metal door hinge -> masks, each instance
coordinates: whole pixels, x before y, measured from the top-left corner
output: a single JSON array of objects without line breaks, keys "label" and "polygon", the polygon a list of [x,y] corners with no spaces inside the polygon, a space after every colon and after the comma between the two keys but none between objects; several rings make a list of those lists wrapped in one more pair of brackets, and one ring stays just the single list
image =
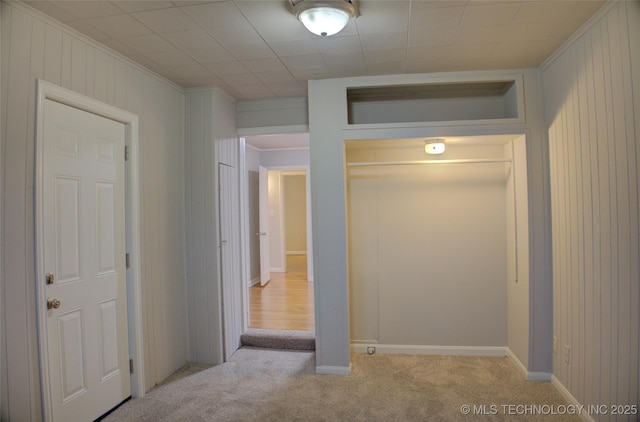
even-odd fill
[{"label": "metal door hinge", "polygon": [[134,368],[133,359],[130,359],[129,362],[129,368],[130,374],[133,374],[134,372]]},{"label": "metal door hinge", "polygon": [[50,285],[54,284],[55,280],[55,276],[53,274],[49,273],[47,273],[45,279],[46,277],[46,284],[49,285]]},{"label": "metal door hinge", "polygon": [[127,253],[125,255],[125,266],[127,269],[130,268],[130,255],[131,254]]},{"label": "metal door hinge", "polygon": [[129,157],[129,148],[130,147],[126,146],[124,148],[124,160],[125,162],[128,161]]}]

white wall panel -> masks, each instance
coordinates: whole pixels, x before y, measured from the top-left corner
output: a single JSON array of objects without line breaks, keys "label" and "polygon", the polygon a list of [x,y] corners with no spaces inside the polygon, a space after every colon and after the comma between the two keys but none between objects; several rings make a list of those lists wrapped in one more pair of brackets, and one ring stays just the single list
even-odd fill
[{"label": "white wall panel", "polygon": [[[553,356],[554,376],[578,402],[585,404],[636,404],[640,403],[638,360],[639,306],[640,302],[638,260],[639,231],[638,193],[638,112],[640,105],[637,86],[640,80],[640,2],[620,2],[613,5],[582,34],[545,66],[543,72],[546,118],[550,147],[553,225],[554,334],[557,338],[557,349]],[[631,420],[608,415],[597,420]]]},{"label": "white wall panel", "polygon": [[[225,300],[225,311],[238,316],[234,321],[227,317],[227,356],[233,348],[233,339],[237,337],[239,347],[239,338],[242,329],[240,261],[240,225],[239,201],[238,146],[235,123],[235,102],[223,92],[213,89],[199,89],[186,92],[186,136],[187,142],[185,187],[187,192],[186,204],[187,262],[189,328],[189,360],[197,362],[216,364],[224,362],[222,338],[223,322],[220,303]],[[225,198],[231,206],[231,224],[224,228],[229,231],[226,247],[232,251],[226,255],[224,274],[231,288],[223,289],[220,247],[221,247],[218,188],[219,178],[218,169],[219,163],[233,168],[233,177],[229,177],[231,185],[225,187]]]},{"label": "white wall panel", "polygon": [[36,102],[36,82],[39,78],[139,115],[142,227],[142,263],[142,274],[146,385],[147,391],[187,361],[187,347],[184,272],[184,205],[183,94],[181,89],[153,75],[96,43],[18,3],[2,3],[2,82],[3,104],[2,123],[3,177],[3,255],[4,311],[6,317],[6,360],[1,372],[7,375],[2,389],[4,402],[1,419],[26,421],[41,419],[35,315],[33,220],[34,129]]}]

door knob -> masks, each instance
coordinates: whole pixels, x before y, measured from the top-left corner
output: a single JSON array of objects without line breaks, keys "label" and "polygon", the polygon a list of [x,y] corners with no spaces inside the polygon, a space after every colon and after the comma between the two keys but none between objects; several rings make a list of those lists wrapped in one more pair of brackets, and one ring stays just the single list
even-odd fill
[{"label": "door knob", "polygon": [[52,298],[48,298],[47,301],[47,309],[49,310],[54,309],[58,309],[61,305],[61,303],[59,299]]}]

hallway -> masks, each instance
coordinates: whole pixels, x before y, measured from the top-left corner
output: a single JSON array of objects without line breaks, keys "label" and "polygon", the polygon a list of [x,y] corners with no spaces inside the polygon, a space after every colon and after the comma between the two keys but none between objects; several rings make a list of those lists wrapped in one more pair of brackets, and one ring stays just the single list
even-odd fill
[{"label": "hallway", "polygon": [[271,273],[271,279],[265,286],[255,285],[249,288],[249,301],[250,305],[249,328],[256,328],[278,330],[288,330],[311,331],[315,330],[313,283],[307,280],[307,262],[306,255],[287,255],[287,273]]}]

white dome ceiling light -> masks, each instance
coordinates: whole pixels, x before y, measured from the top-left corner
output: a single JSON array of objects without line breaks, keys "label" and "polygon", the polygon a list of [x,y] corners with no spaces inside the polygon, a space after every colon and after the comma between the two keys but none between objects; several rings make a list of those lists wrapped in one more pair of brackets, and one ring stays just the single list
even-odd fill
[{"label": "white dome ceiling light", "polygon": [[349,0],[302,0],[294,5],[293,11],[296,16],[311,33],[320,36],[331,36],[336,34],[343,30],[348,23],[350,18],[355,15],[355,8]]}]

